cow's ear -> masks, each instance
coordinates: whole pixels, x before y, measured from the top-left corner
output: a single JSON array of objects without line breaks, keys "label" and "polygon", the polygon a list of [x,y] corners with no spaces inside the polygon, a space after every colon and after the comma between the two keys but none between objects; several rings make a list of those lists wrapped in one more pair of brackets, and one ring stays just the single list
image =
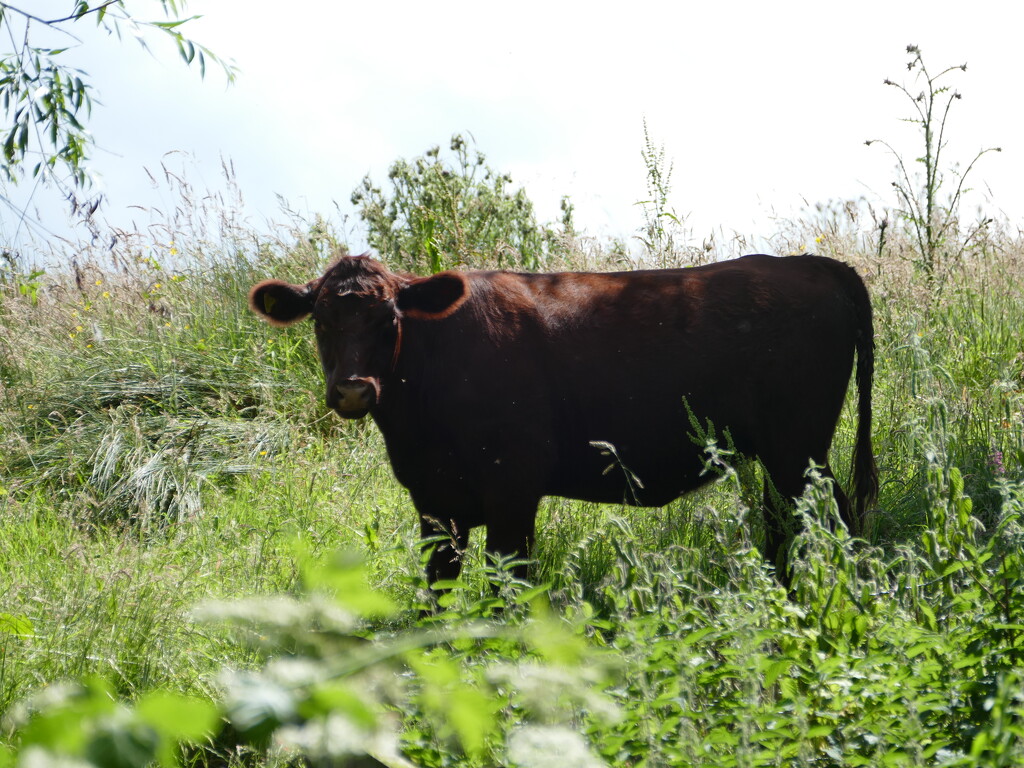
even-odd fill
[{"label": "cow's ear", "polygon": [[290,325],[303,319],[311,313],[313,308],[313,296],[309,285],[294,285],[276,280],[268,280],[257,284],[249,291],[249,305],[252,310],[273,325],[282,326]]},{"label": "cow's ear", "polygon": [[459,309],[469,295],[469,286],[465,276],[457,272],[442,272],[431,277],[415,280],[400,290],[397,297],[397,306],[404,315],[417,319],[438,320],[446,318]]}]

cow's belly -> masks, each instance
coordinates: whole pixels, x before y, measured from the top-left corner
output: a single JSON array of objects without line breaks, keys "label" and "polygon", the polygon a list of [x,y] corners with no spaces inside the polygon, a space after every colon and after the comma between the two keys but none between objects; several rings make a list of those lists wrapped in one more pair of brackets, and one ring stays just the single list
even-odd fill
[{"label": "cow's belly", "polygon": [[676,439],[659,443],[655,441],[639,449],[614,446],[610,443],[589,445],[561,451],[548,485],[547,494],[600,503],[626,504],[640,506],[662,506],[681,495],[702,485],[709,478],[702,475],[704,464],[699,450],[693,444],[684,445]]}]

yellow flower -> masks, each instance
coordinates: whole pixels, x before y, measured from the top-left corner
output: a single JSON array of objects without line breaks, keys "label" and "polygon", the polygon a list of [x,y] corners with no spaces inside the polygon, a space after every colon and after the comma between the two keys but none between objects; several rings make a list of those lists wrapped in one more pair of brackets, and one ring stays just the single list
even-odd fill
[{"label": "yellow flower", "polygon": [[107,290],[102,293],[102,297],[105,298],[110,298],[110,294]]},{"label": "yellow flower", "polygon": [[102,285],[103,283],[104,282],[100,279],[98,279],[95,281],[95,285],[98,286]]}]

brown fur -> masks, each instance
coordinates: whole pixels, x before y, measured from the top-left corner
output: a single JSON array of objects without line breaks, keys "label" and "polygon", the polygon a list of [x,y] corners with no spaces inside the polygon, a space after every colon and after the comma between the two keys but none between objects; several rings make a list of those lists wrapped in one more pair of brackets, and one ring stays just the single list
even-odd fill
[{"label": "brown fur", "polygon": [[[425,537],[443,531],[452,541],[434,551],[428,567],[430,580],[456,576],[470,527],[486,525],[489,551],[530,555],[537,504],[544,495],[657,507],[706,482],[702,445],[695,444],[688,408],[723,441],[727,434],[739,453],[760,459],[781,498],[801,495],[810,461],[832,476],[827,456],[856,358],[859,420],[854,458],[854,505],[835,483],[834,494],[844,521],[854,533],[878,488],[870,437],[873,330],[868,292],[852,268],[816,255],[782,258],[758,255],[702,267],[617,273],[520,274],[504,272],[451,272],[424,279],[393,273],[373,259],[344,257],[306,287],[263,282],[249,296],[253,310],[280,325],[313,313],[327,385],[327,403],[349,419],[371,414],[383,434],[396,477],[411,493]],[[765,493],[765,555],[784,575],[788,512]],[[266,292],[278,313],[266,312]]]}]

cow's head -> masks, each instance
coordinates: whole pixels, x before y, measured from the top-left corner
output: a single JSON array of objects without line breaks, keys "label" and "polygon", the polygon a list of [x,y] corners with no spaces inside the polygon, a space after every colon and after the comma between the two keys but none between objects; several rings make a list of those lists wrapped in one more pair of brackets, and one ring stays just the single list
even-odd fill
[{"label": "cow's head", "polygon": [[444,319],[457,310],[467,298],[469,289],[465,276],[454,272],[441,273],[428,278],[417,278],[391,273],[384,265],[367,257],[343,256],[320,278],[304,285],[294,285],[275,280],[262,281],[250,290],[249,303],[252,310],[274,325],[288,326],[312,314],[319,352],[325,376],[327,405],[344,418],[361,418],[382,401],[382,381],[395,369],[401,350],[402,322],[404,318],[427,321]]}]

